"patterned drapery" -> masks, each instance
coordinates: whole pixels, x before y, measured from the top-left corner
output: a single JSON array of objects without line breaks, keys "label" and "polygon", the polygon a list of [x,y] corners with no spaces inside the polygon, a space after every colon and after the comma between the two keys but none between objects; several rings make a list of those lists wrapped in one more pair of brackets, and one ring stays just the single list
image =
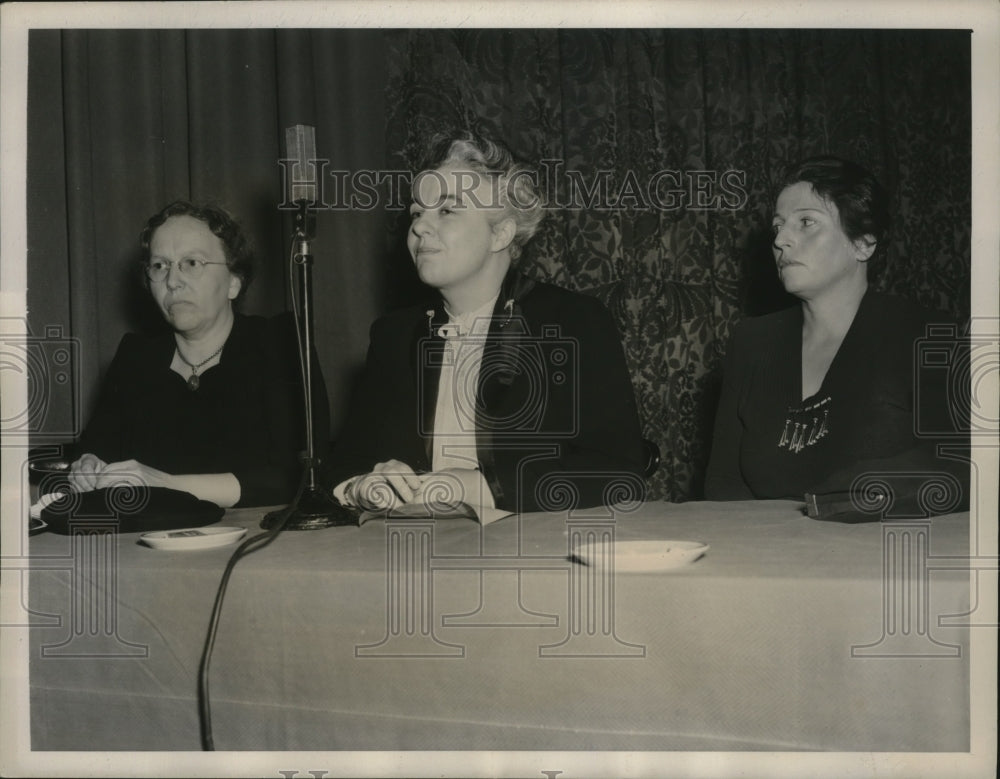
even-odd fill
[{"label": "patterned drapery", "polygon": [[[387,32],[386,146],[391,167],[414,168],[430,135],[468,128],[504,140],[517,155],[541,167],[543,188],[555,206],[521,262],[527,274],[598,296],[610,306],[618,321],[647,438],[658,444],[663,456],[650,497],[678,500],[700,497],[719,377],[718,369],[732,325],[742,316],[763,313],[791,302],[777,285],[769,250],[769,225],[776,184],[787,165],[812,154],[834,153],[872,168],[894,196],[895,221],[885,268],[875,286],[966,318],[969,313],[970,253],[970,35],[962,31],[757,30],[546,30],[412,30]],[[401,246],[402,213],[392,219],[390,241]]]}]

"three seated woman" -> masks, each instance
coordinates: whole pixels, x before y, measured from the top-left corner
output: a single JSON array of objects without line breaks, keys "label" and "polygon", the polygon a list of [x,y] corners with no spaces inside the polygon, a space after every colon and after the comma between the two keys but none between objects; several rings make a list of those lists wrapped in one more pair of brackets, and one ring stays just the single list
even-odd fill
[{"label": "three seated woman", "polygon": [[[366,365],[345,426],[325,460],[324,480],[342,504],[372,511],[425,500],[431,484],[451,484],[448,501],[519,513],[642,499],[644,455],[639,418],[618,332],[610,313],[594,298],[530,279],[516,270],[517,260],[545,214],[530,172],[500,144],[469,136],[442,143],[414,182],[407,245],[418,275],[431,292],[427,302],[384,316],[373,324]],[[968,465],[938,457],[933,442],[919,436],[914,423],[914,345],[929,325],[949,318],[869,288],[869,270],[883,255],[888,216],[886,193],[870,173],[847,161],[826,157],[810,159],[790,170],[775,204],[773,251],[779,279],[800,305],[738,324],[728,348],[705,489],[707,499],[802,498],[806,492],[845,492],[861,472],[947,470],[967,483]],[[304,439],[301,382],[292,320],[243,316],[235,310],[253,276],[249,250],[239,226],[224,211],[180,202],[152,216],[142,234],[144,280],[171,331],[155,336],[126,335],[107,373],[98,406],[81,439],[70,479],[83,492],[127,480],[184,491],[224,507],[287,503],[294,491]],[[328,427],[325,389],[317,376],[315,436],[324,441]]]}]

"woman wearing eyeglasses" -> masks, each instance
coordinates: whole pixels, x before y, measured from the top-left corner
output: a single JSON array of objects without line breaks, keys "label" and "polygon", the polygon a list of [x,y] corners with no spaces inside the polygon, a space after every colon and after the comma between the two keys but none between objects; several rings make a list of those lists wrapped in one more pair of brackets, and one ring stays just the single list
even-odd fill
[{"label": "woman wearing eyeglasses", "polygon": [[[289,501],[301,470],[296,457],[304,447],[303,397],[293,324],[289,316],[267,319],[235,312],[252,279],[252,252],[239,226],[224,210],[178,201],[151,217],[139,238],[144,256],[143,280],[171,330],[154,336],[125,335],[109,368],[96,410],[81,438],[78,451],[85,452],[71,464],[70,481],[81,492],[129,482],[184,491],[224,507],[278,504]],[[324,437],[328,428],[326,394],[318,373],[313,397],[318,410],[316,428]]]}]

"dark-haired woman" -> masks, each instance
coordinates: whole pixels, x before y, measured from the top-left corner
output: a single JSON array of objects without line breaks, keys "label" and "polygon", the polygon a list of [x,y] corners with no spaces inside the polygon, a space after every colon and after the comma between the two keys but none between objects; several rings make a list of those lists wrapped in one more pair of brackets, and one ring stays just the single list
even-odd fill
[{"label": "dark-haired woman", "polygon": [[[856,477],[864,473],[962,472],[957,462],[936,458],[934,443],[918,437],[914,409],[915,384],[914,357],[916,340],[926,336],[928,324],[950,324],[948,317],[869,288],[869,270],[882,253],[888,222],[887,197],[874,177],[858,165],[833,157],[807,159],[788,173],[773,215],[773,253],[781,283],[801,304],[767,316],[745,320],[737,326],[729,346],[705,489],[707,499],[786,498],[802,499],[805,493],[847,493]],[[948,400],[940,395],[920,400],[943,405]]]},{"label": "dark-haired woman", "polygon": [[[222,209],[175,202],[150,218],[141,236],[144,282],[172,331],[150,336],[127,333],[110,365],[96,409],[76,449],[84,453],[73,462],[69,478],[78,491],[88,491],[126,482],[184,491],[224,507],[280,504],[292,497],[300,468],[296,457],[304,445],[303,400],[293,321],[285,316],[269,319],[238,314],[233,308],[244,297],[252,275],[252,252],[238,224]],[[326,437],[326,397],[321,377],[313,391],[321,413],[316,430]]]}]

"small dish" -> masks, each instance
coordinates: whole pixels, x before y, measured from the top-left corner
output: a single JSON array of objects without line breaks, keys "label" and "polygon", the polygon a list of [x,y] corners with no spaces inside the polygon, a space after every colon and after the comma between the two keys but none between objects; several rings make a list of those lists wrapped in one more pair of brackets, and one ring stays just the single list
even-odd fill
[{"label": "small dish", "polygon": [[[697,541],[669,540],[641,540],[637,541],[617,541],[606,548],[614,553],[614,570],[618,572],[647,572],[673,569],[690,564],[705,554],[709,548],[707,544]],[[608,561],[600,546],[581,546],[574,549],[573,556],[586,565],[604,567]]]},{"label": "small dish", "polygon": [[210,526],[208,527],[156,531],[144,533],[139,537],[141,541],[154,549],[167,550],[186,550],[203,549],[224,546],[234,543],[242,538],[247,532],[246,528],[227,526]]},{"label": "small dish", "polygon": [[54,459],[52,460],[38,460],[29,462],[28,466],[30,471],[40,474],[68,473],[72,465],[71,461]]}]

